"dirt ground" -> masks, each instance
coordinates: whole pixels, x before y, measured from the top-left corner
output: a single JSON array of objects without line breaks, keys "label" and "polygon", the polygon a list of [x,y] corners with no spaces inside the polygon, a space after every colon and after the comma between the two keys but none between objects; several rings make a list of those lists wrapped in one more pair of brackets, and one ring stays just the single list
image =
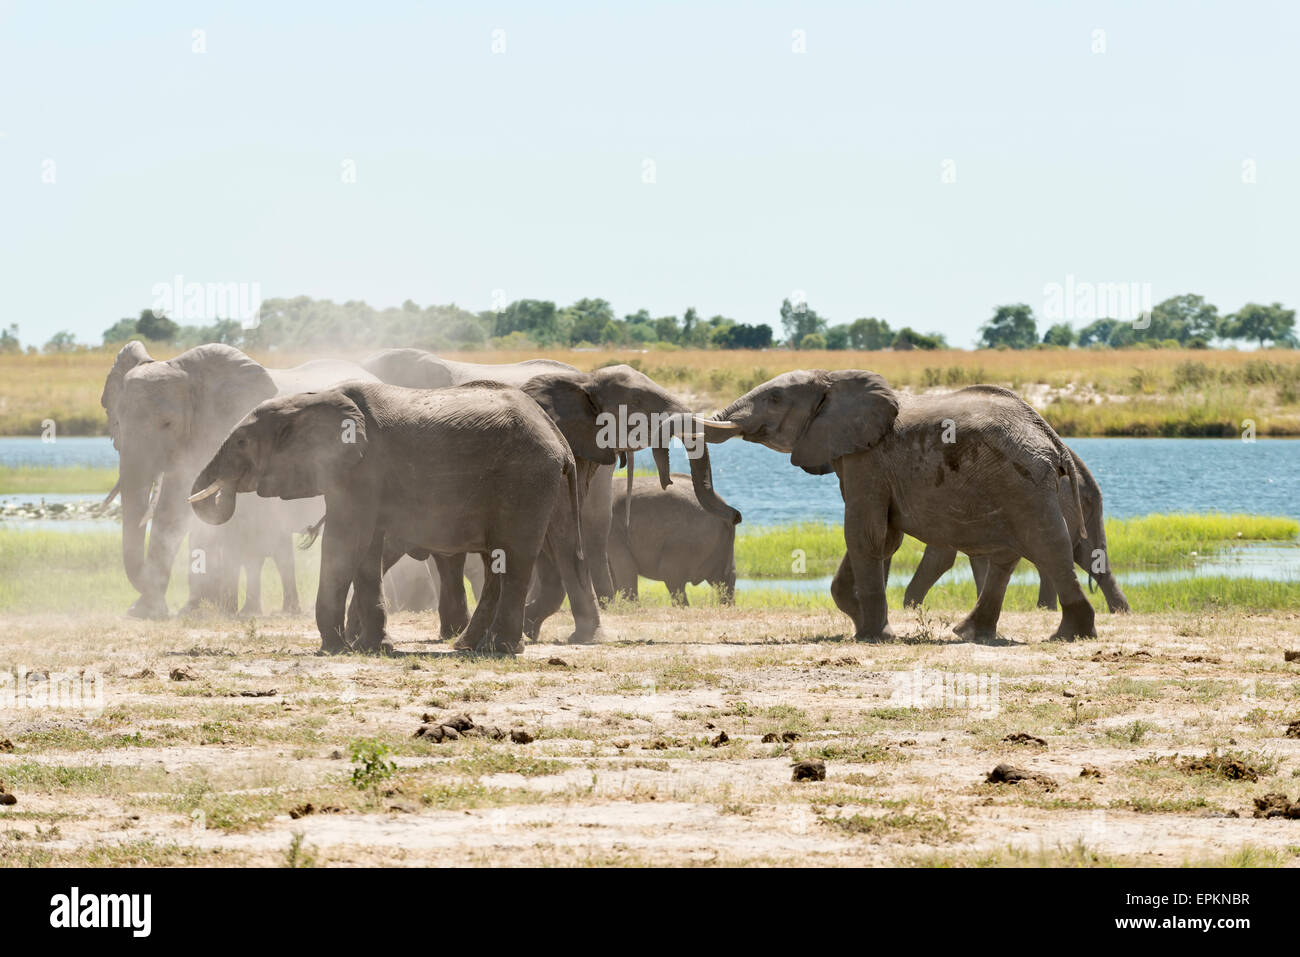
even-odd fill
[{"label": "dirt ground", "polygon": [[[828,613],[617,607],[605,616],[614,642],[580,647],[555,644],[572,624],[562,613],[519,660],[454,656],[432,636],[433,615],[393,616],[396,657],[318,657],[315,627],[307,617],[148,623],[119,618],[1,617],[10,690],[22,691],[0,715],[0,780],[17,801],[0,807],[0,860],[7,864],[525,865],[1008,865],[1175,864],[1300,865],[1300,818],[1255,818],[1254,799],[1274,791],[1300,802],[1300,724],[1299,662],[1285,662],[1285,650],[1300,650],[1300,616],[1099,615],[1099,641],[1046,642],[1056,618],[1045,612],[1005,614],[999,645],[962,644],[950,632],[950,617],[893,611],[898,643],[868,646],[847,640],[847,619]],[[41,706],[41,680],[16,677],[23,668],[89,689],[98,675],[103,699],[66,710]],[[825,780],[792,781],[792,766],[803,758],[824,761]],[[985,782],[1003,762],[1030,773],[1018,783]],[[454,740],[439,729],[462,715],[476,726]]]}]

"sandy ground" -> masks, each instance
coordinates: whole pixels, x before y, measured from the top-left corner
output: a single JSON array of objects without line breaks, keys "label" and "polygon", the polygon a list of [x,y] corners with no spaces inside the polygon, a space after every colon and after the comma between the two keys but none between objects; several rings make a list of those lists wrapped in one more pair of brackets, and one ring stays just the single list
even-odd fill
[{"label": "sandy ground", "polygon": [[[18,802],[0,809],[0,861],[6,863],[336,865],[868,864],[1300,864],[1300,819],[1255,819],[1253,799],[1274,791],[1300,801],[1300,738],[1286,737],[1287,724],[1300,719],[1300,663],[1284,662],[1284,649],[1300,649],[1300,616],[1101,615],[1099,641],[1046,643],[1056,617],[1044,612],[1005,615],[998,645],[959,643],[947,617],[895,611],[896,644],[862,645],[846,640],[847,619],[827,613],[619,607],[605,617],[617,641],[585,648],[554,644],[572,624],[560,614],[519,660],[454,656],[431,637],[432,615],[395,615],[391,629],[401,653],[394,657],[320,657],[309,618],[145,623],[120,618],[2,617],[8,670],[78,675],[85,693],[101,678],[102,698],[68,710],[41,706],[42,682],[29,679],[0,715],[0,778]],[[415,730],[460,715],[504,733],[437,742]],[[988,772],[1004,761],[1046,779],[1012,784],[986,784]],[[805,757],[825,761],[825,781],[794,782],[791,765]],[[379,769],[367,775],[353,744],[380,743]],[[1224,757],[1223,771],[1189,769],[1187,757]],[[511,741],[512,728],[536,740]]]}]

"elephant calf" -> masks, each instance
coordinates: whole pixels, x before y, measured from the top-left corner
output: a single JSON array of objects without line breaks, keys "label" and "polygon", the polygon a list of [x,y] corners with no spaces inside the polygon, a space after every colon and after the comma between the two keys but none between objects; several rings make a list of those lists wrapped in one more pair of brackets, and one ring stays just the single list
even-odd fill
[{"label": "elephant calf", "polygon": [[201,520],[221,525],[234,514],[238,491],[290,500],[323,495],[326,505],[316,617],[324,652],[345,651],[344,620],[349,585],[354,588],[360,617],[360,647],[365,650],[389,649],[380,575],[386,538],[402,549],[443,555],[480,554],[489,575],[465,637],[477,651],[521,652],[524,604],[534,565],[544,549],[572,588],[574,616],[580,630],[598,631],[599,615],[582,558],[576,468],[573,455],[559,430],[532,400],[514,388],[487,383],[436,391],[354,382],[328,390],[273,399],[258,405],[230,435],[194,482],[190,502]]},{"label": "elephant calf", "polygon": [[665,488],[655,476],[634,477],[631,491],[630,528],[626,520],[628,491],[621,488],[614,496],[609,544],[609,568],[616,590],[633,601],[638,596],[638,576],[665,582],[675,605],[688,605],[685,585],[707,581],[716,588],[724,604],[734,602],[735,574],[734,551],[735,525],[741,517],[737,512],[732,522],[702,508],[690,486],[690,476],[674,473],[670,476],[677,481]]}]

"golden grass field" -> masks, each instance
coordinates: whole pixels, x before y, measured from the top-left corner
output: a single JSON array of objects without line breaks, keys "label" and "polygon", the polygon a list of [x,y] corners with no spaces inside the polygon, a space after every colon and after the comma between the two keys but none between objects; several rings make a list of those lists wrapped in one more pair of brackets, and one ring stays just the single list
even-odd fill
[{"label": "golden grass field", "polygon": [[[1300,647],[1300,614],[1098,616],[1099,641],[1045,642],[1055,618],[1047,612],[1007,612],[999,645],[958,643],[948,631],[954,614],[894,611],[898,643],[865,646],[845,639],[847,620],[827,609],[615,607],[605,616],[615,641],[585,648],[553,644],[571,625],[561,613],[518,660],[451,656],[431,636],[431,615],[394,616],[398,657],[318,657],[314,625],[308,618],[136,622],[113,615],[3,617],[9,667],[102,675],[102,706],[91,711],[8,710],[0,731],[0,778],[18,803],[0,808],[0,862],[9,865],[234,865],[240,866],[451,865],[1190,865],[1300,865],[1300,820],[1254,818],[1254,799],[1275,791],[1300,799],[1300,740],[1286,731],[1300,716],[1300,663],[1284,662],[1283,651]],[[414,732],[459,714],[504,734],[435,742]],[[988,772],[1005,761],[1048,780],[986,784]],[[804,757],[825,761],[825,781],[794,782],[791,765]],[[934,696],[946,675],[950,697]]]},{"label": "golden grass field", "polygon": [[[559,359],[586,370],[615,361],[630,362],[702,411],[712,411],[765,379],[795,368],[868,368],[880,373],[896,387],[918,390],[988,382],[1006,385],[1024,395],[1064,435],[1238,435],[1249,418],[1260,435],[1300,435],[1300,351],[1146,350],[1098,350],[835,352],[599,349],[595,350],[491,351],[444,354],[465,361],[500,363],[538,356]],[[0,435],[37,435],[44,420],[53,419],[62,435],[104,434],[105,419],[98,400],[115,351],[109,349],[58,355],[0,355]],[[322,354],[253,353],[258,360],[273,367],[290,366]],[[166,358],[177,350],[152,349],[155,358]],[[365,354],[339,356],[364,360]]]}]

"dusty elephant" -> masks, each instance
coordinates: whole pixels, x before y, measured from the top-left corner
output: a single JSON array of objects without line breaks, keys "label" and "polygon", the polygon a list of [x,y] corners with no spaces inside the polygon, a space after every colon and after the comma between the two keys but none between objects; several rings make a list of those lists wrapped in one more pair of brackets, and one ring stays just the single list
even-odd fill
[{"label": "dusty elephant", "polygon": [[[194,518],[185,500],[190,484],[233,426],[259,402],[273,396],[329,385],[350,378],[374,378],[354,363],[327,360],[306,363],[293,369],[267,369],[230,345],[210,344],[192,348],[169,360],[155,361],[140,342],[132,341],[120,350],[108,375],[101,398],[114,446],[119,451],[123,526],[122,555],[127,576],[140,596],[129,610],[134,616],[155,618],[169,615],[165,594],[177,551]],[[296,585],[292,575],[291,532],[313,521],[312,509],[286,508],[278,503],[251,504],[237,523],[217,533],[201,536],[206,547],[191,558],[189,608],[206,598],[224,606],[234,601],[230,582],[250,549],[260,549],[262,557],[273,557],[281,571],[286,611],[297,607]],[[207,549],[215,551],[209,563]]]},{"label": "dusty elephant", "polygon": [[577,476],[573,456],[561,433],[532,401],[515,389],[486,383],[437,391],[406,389],[382,384],[348,383],[332,389],[268,400],[255,408],[226,439],[194,481],[189,499],[196,514],[211,525],[227,522],[236,510],[236,492],[254,492],[263,497],[294,499],[323,495],[326,503],[316,618],[324,652],[345,651],[344,618],[349,587],[353,587],[360,620],[359,649],[377,650],[389,647],[380,578],[386,540],[396,541],[403,552],[424,550],[439,555],[477,554],[499,558],[463,638],[477,650],[517,653],[521,650],[524,604],[533,566],[544,549],[575,593],[574,616],[580,627],[599,634],[599,611],[586,580],[579,529]]},{"label": "dusty elephant", "polygon": [[[391,611],[424,611],[435,610],[438,605],[440,587],[437,567],[431,559],[422,561],[404,555],[383,578],[383,591],[386,608]],[[482,561],[478,555],[472,554],[466,557],[464,573],[470,583],[476,600],[481,596],[484,583],[484,571]]]},{"label": "dusty elephant", "polygon": [[631,492],[630,527],[627,521],[627,489],[620,488],[614,495],[609,555],[611,577],[618,592],[633,601],[638,597],[638,576],[665,582],[675,605],[688,605],[685,585],[707,582],[715,587],[723,604],[734,603],[735,576],[734,546],[736,521],[728,521],[703,509],[685,483],[690,477],[675,473],[670,477],[684,481],[664,488],[656,477],[636,476]]},{"label": "dusty elephant", "polygon": [[[856,640],[875,641],[894,638],[887,619],[886,586],[890,559],[906,533],[924,542],[987,558],[991,566],[975,608],[954,630],[967,640],[993,640],[1005,591],[1013,566],[1025,555],[1051,580],[1061,596],[1063,616],[1053,638],[1096,636],[1093,610],[1073,573],[1073,539],[1085,535],[1074,459],[1051,427],[1013,392],[993,386],[977,386],[942,395],[911,396],[894,392],[878,374],[860,370],[801,370],[776,377],[735,400],[712,421],[704,420],[710,441],[722,441],[738,435],[790,455],[791,463],[813,474],[836,473],[845,505],[844,529],[852,588],[836,602],[852,609]],[[1063,476],[1070,483],[1070,507],[1062,510],[1058,482]]]},{"label": "dusty elephant", "polygon": [[[1087,538],[1076,538],[1074,542],[1074,561],[1095,581],[1105,597],[1109,611],[1113,613],[1127,613],[1131,610],[1123,591],[1114,575],[1106,542],[1102,493],[1094,476],[1074,450],[1070,449],[1079,478],[1079,492]],[[935,582],[953,566],[957,553],[955,549],[927,545],[917,569],[907,587],[904,600],[905,607],[920,605]],[[1054,611],[1057,606],[1057,594],[1049,579],[1040,573],[1037,606]],[[978,593],[982,589],[989,565],[985,557],[971,557],[970,562]],[[1059,482],[1062,511],[1069,510],[1071,490],[1068,481]],[[832,594],[848,595],[853,588],[847,580],[832,586]],[[846,560],[842,560],[837,577],[852,574]]]}]

